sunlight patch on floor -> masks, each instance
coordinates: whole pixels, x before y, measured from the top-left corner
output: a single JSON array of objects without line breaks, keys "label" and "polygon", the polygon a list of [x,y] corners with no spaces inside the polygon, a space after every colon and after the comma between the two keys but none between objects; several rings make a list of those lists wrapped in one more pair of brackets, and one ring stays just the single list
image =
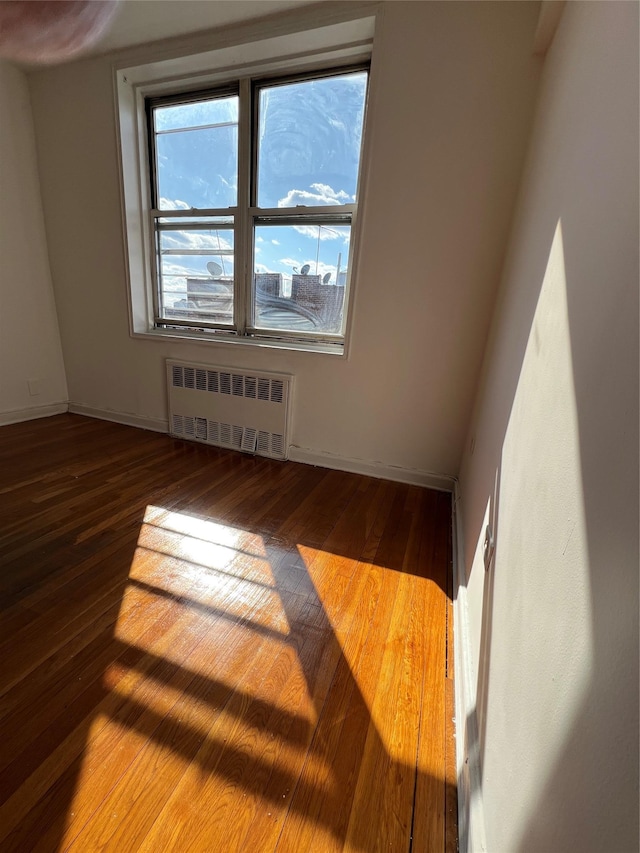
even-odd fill
[{"label": "sunlight patch on floor", "polygon": [[164,529],[154,525],[142,524],[138,540],[138,545],[170,556],[174,556],[210,569],[232,570],[239,575],[247,573],[253,578],[265,584],[273,586],[274,580],[269,565],[269,561],[264,557],[230,545],[211,542],[204,539]]},{"label": "sunlight patch on floor", "polygon": [[[208,616],[211,624],[221,619],[228,625],[239,621],[246,630],[268,631],[285,636],[290,633],[291,627],[277,587],[277,583],[263,538],[234,527],[150,505],[145,512],[129,574],[130,581],[124,593],[124,604],[116,629],[116,638],[126,642],[128,638],[121,619],[138,601],[151,595],[167,600],[167,611],[178,605],[197,614]],[[279,560],[288,554],[285,549],[271,547],[273,559]]]},{"label": "sunlight patch on floor", "polygon": [[266,557],[266,552],[263,539],[260,535],[250,533],[245,530],[200,517],[190,513],[169,511],[161,507],[150,505],[146,509],[143,522],[165,530],[179,533],[214,544],[227,546],[237,551],[243,551],[257,557]]}]

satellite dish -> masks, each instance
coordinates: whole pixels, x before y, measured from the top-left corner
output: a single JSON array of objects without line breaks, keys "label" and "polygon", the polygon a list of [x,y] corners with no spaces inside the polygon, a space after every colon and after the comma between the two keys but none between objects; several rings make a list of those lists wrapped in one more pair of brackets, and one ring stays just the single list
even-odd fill
[{"label": "satellite dish", "polygon": [[331,278],[331,272],[327,272],[323,277],[322,279],[322,283],[326,285],[327,284],[328,284]]},{"label": "satellite dish", "polygon": [[222,275],[223,270],[221,265],[214,261],[207,262],[207,269],[210,274],[214,277]]},{"label": "satellite dish", "polygon": [[300,269],[300,274],[305,276],[309,274],[310,268],[310,264],[306,264]]}]

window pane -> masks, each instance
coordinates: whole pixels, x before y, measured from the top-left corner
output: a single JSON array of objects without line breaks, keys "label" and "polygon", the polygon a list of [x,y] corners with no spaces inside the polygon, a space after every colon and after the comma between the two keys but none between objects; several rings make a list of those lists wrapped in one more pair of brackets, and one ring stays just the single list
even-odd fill
[{"label": "window pane", "polygon": [[367,72],[356,72],[344,75],[266,87],[259,90],[259,117],[257,203],[261,208],[348,204],[355,202],[361,144],[367,77]]},{"label": "window pane", "polygon": [[295,332],[341,333],[351,225],[332,224],[271,225],[255,226],[254,246],[255,324],[257,328],[272,329]]},{"label": "window pane", "polygon": [[200,127],[221,124],[229,122],[238,124],[238,96],[230,96],[167,106],[160,106],[155,108],[154,112],[156,132],[184,129],[186,127]]},{"label": "window pane", "polygon": [[238,97],[234,95],[211,100],[154,108],[157,175],[157,207],[163,210],[201,208],[219,208],[237,205],[238,143]]},{"label": "window pane", "polygon": [[159,301],[159,312],[162,319],[172,318],[202,320],[224,324],[233,324],[234,252],[233,230],[229,228],[183,228],[179,230],[165,230],[159,225],[158,237]]}]

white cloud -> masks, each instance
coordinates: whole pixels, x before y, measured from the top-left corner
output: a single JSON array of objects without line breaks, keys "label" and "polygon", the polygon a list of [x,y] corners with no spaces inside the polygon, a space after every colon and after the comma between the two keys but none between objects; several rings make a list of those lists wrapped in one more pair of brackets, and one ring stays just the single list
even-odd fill
[{"label": "white cloud", "polygon": [[187,210],[191,209],[189,204],[183,201],[179,200],[172,200],[162,197],[160,199],[160,210]]},{"label": "white cloud", "polygon": [[327,264],[320,260],[317,265],[317,274],[316,271],[316,263],[315,258],[302,261],[289,258],[283,258],[277,262],[285,267],[287,275],[295,274],[294,267],[299,271],[304,265],[308,264],[310,268],[309,274],[323,276],[327,273],[330,273],[334,282],[337,269],[335,265]]},{"label": "white cloud", "polygon": [[163,270],[162,268],[163,277],[173,276],[180,277],[193,277],[206,275],[203,270],[195,267],[165,260],[163,263]]},{"label": "white cloud", "polygon": [[[324,274],[331,273],[331,280],[335,282],[336,271],[336,266],[331,264],[327,264],[321,261],[318,264],[318,270],[317,274],[324,278]],[[315,272],[315,263],[312,268]]]},{"label": "white cloud", "polygon": [[302,225],[298,226],[293,226],[296,232],[315,240],[319,237],[320,241],[342,239],[344,243],[348,243],[350,238],[350,229],[338,226],[334,227],[325,226]]},{"label": "white cloud", "polygon": [[[209,278],[210,274],[205,266],[196,266],[195,264],[181,263],[168,259],[164,256],[162,268],[163,277],[175,277],[182,278],[186,277]],[[230,259],[225,259],[224,274],[229,275],[233,275],[233,264]]]},{"label": "white cloud", "polygon": [[198,249],[209,250],[214,256],[217,250],[233,248],[231,242],[218,234],[205,233],[186,230],[188,231],[166,231],[162,232],[162,248],[173,249]]},{"label": "white cloud", "polygon": [[279,200],[278,207],[289,207],[299,205],[313,206],[328,205],[340,205],[351,201],[352,197],[343,190],[336,191],[328,185],[319,183],[315,183],[310,186],[316,192],[310,192],[306,190],[290,190],[285,197]]},{"label": "white cloud", "polygon": [[277,246],[281,245],[279,240],[273,239],[271,241],[272,244]]},{"label": "white cloud", "polygon": [[290,269],[294,267],[300,268],[303,264],[299,260],[295,259],[288,258],[278,259],[278,263]]}]

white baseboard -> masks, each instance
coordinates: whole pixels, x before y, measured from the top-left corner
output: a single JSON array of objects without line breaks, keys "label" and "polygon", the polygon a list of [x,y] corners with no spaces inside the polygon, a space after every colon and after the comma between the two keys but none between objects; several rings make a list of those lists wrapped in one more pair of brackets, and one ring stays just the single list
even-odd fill
[{"label": "white baseboard", "polygon": [[458,828],[460,853],[482,853],[487,850],[482,791],[477,718],[473,676],[470,633],[467,603],[467,595],[459,486],[456,480],[454,488],[453,515],[454,625],[454,658],[457,780],[458,784]]},{"label": "white baseboard", "polygon": [[443,491],[452,492],[454,485],[454,478],[444,475],[380,463],[346,457],[291,445],[289,449],[288,458],[292,461],[343,471],[371,476],[378,478],[417,485]]},{"label": "white baseboard", "polygon": [[69,405],[65,402],[60,402],[41,406],[37,406],[4,412],[0,412],[0,425],[5,425],[27,421],[29,420],[43,418],[67,412]]},{"label": "white baseboard", "polygon": [[[292,445],[289,449],[288,458],[292,461],[338,470],[361,474],[394,481],[412,484],[448,492],[452,492],[454,487],[454,478],[443,475],[363,460],[349,458],[299,447]],[[69,402],[68,407],[69,412],[163,433],[169,433],[168,420],[144,417],[116,411],[100,409],[77,403]]]},{"label": "white baseboard", "polygon": [[109,410],[99,409],[81,404],[69,402],[68,407],[69,412],[95,418],[162,433],[168,433],[168,421],[165,419],[159,419],[139,416],[127,413]]}]

